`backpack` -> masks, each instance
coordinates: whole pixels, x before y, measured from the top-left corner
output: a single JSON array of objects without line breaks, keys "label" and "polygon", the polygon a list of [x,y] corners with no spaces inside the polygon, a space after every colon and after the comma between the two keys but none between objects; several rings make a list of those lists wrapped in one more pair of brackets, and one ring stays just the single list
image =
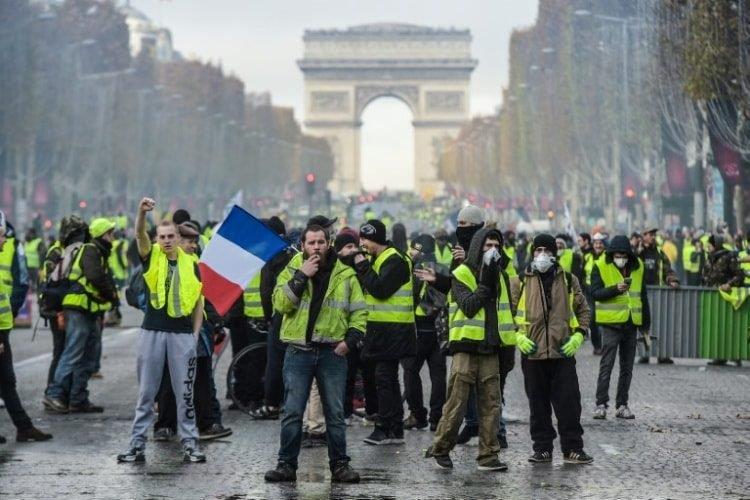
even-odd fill
[{"label": "backpack", "polygon": [[64,296],[68,293],[71,285],[69,278],[72,266],[76,259],[80,250],[84,244],[83,242],[76,242],[64,248],[53,269],[49,276],[40,288],[39,295],[39,302],[40,316],[47,319],[55,318],[59,312],[63,309],[62,304]]},{"label": "backpack", "polygon": [[127,304],[135,308],[145,312],[146,310],[146,305],[147,297],[145,282],[143,275],[143,266],[136,266],[128,280],[127,287],[125,291],[125,296]]}]

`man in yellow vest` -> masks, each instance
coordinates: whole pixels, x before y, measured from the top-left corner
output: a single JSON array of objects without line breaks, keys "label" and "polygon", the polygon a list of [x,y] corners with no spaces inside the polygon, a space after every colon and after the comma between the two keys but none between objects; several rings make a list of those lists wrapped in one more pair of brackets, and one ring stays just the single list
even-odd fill
[{"label": "man in yellow vest", "polygon": [[606,244],[606,236],[598,231],[591,237],[591,252],[586,254],[584,262],[584,272],[583,285],[591,313],[590,316],[590,331],[593,350],[593,355],[601,355],[601,332],[595,320],[595,302],[591,294],[590,286],[591,280],[591,276],[595,264],[598,259],[604,256]]},{"label": "man in yellow vest", "polygon": [[[43,432],[36,428],[22,406],[16,387],[16,383],[11,346],[9,340],[10,333],[13,327],[14,318],[23,303],[28,285],[25,279],[25,263],[23,257],[23,253],[18,251],[18,244],[12,236],[12,227],[6,220],[4,213],[0,211],[0,394],[4,401],[6,409],[17,431],[16,436],[16,442],[43,441],[51,439],[52,435]],[[0,434],[0,444],[5,443],[7,439]]]},{"label": "man in yellow vest", "polygon": [[448,383],[448,396],[432,445],[427,451],[426,458],[434,458],[438,466],[445,469],[453,469],[453,464],[449,454],[454,447],[472,386],[476,387],[479,427],[479,447],[477,461],[479,470],[496,471],[507,471],[507,465],[499,460],[498,421],[500,411],[499,352],[503,343],[514,345],[516,332],[509,296],[509,278],[502,270],[499,263],[502,250],[502,236],[497,229],[482,228],[474,234],[463,264],[454,269],[449,301],[449,352],[453,357]]},{"label": "man in yellow vest", "polygon": [[30,286],[33,292],[37,289],[39,283],[41,263],[46,252],[44,243],[42,238],[38,236],[34,227],[27,230],[25,237],[24,251]]},{"label": "man in yellow vest", "polygon": [[281,421],[280,444],[277,467],[264,475],[267,482],[295,482],[302,437],[302,420],[313,380],[318,384],[324,409],[331,476],[331,482],[359,483],[359,476],[349,465],[350,459],[346,453],[346,426],[344,418],[344,398],[348,365],[346,357],[348,350],[359,342],[365,330],[368,313],[363,292],[351,267],[341,262],[331,247],[328,232],[320,226],[310,225],[302,233],[302,259],[293,259],[279,275],[273,297],[274,308],[283,315],[280,337],[288,345],[283,368],[285,391],[283,416]]},{"label": "man in yellow vest", "polygon": [[602,354],[597,385],[594,419],[605,419],[609,400],[609,387],[611,372],[619,350],[620,367],[616,398],[616,417],[626,419],[636,418],[629,408],[629,392],[636,349],[637,337],[639,328],[647,337],[650,326],[650,312],[644,280],[644,264],[634,253],[626,235],[617,235],[611,241],[604,258],[596,261],[591,278],[591,293],[596,302],[595,311],[596,321],[602,332]]},{"label": "man in yellow vest", "polygon": [[522,354],[521,365],[524,376],[524,384],[530,407],[530,431],[533,444],[533,454],[528,460],[533,463],[552,462],[553,441],[556,435],[552,422],[552,408],[557,419],[563,460],[567,463],[588,464],[594,460],[583,449],[583,429],[580,423],[581,403],[575,356],[587,335],[590,317],[590,311],[577,277],[560,266],[553,257],[558,250],[555,239],[550,234],[538,234],[533,241],[533,260],[525,272],[522,286],[517,279],[512,282],[512,302],[516,308],[516,323],[520,331],[531,343],[522,338],[518,346]]},{"label": "man in yellow vest", "polygon": [[367,332],[364,339],[363,358],[375,362],[375,371],[379,416],[374,431],[364,441],[370,445],[404,444],[403,423],[403,406],[398,372],[400,359],[416,355],[416,340],[415,317],[412,290],[412,267],[410,259],[395,248],[386,240],[386,225],[377,219],[371,219],[360,227],[360,242],[370,257],[370,261],[361,254],[356,255],[354,261],[358,278],[366,295],[368,310]]},{"label": "man in yellow vest", "polygon": [[91,221],[89,232],[91,240],[80,247],[73,261],[68,278],[71,284],[64,297],[62,303],[65,320],[65,346],[57,366],[52,384],[47,389],[43,403],[48,411],[55,413],[102,413],[104,408],[91,403],[88,396],[87,384],[92,374],[98,372],[101,355],[102,322],[104,314],[113,307],[119,306],[118,294],[107,263],[114,235],[114,223],[104,218],[98,218]]},{"label": "man in yellow vest", "polygon": [[435,247],[435,256],[437,264],[445,271],[449,270],[453,259],[452,248],[449,242],[449,238],[446,229],[439,229],[434,234],[436,246]]},{"label": "man in yellow vest", "polygon": [[[702,246],[699,239],[695,238],[691,235],[687,235],[683,242],[682,257],[683,268],[685,272],[687,286],[700,286],[701,280]],[[701,245],[700,250],[697,249],[697,245]]]},{"label": "man in yellow vest", "polygon": [[156,203],[153,199],[143,198],[140,202],[135,224],[137,248],[143,267],[143,276],[148,298],[137,347],[137,369],[139,389],[129,448],[117,457],[118,462],[144,462],[146,435],[154,420],[154,400],[158,393],[165,364],[170,373],[173,391],[177,399],[177,412],[178,432],[182,445],[183,460],[187,462],[205,462],[206,456],[197,448],[198,435],[193,402],[194,382],[197,364],[196,355],[196,343],[203,321],[203,304],[202,289],[197,262],[179,247],[180,239],[177,227],[172,221],[163,221],[156,229],[156,244],[152,244],[146,230],[145,215],[154,209]]}]

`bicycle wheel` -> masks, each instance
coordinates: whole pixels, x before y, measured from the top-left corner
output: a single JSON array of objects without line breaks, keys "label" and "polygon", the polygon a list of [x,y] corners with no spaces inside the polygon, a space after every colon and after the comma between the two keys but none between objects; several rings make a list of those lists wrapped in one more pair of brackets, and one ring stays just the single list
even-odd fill
[{"label": "bicycle wheel", "polygon": [[[265,381],[265,372],[266,354],[267,346],[266,342],[258,342],[250,345],[241,350],[232,360],[227,371],[227,386],[229,390],[229,395],[234,404],[242,411],[249,414],[253,408],[250,401],[243,400],[240,396],[243,393],[242,388],[243,379],[247,374],[247,370],[254,370],[260,373],[260,377],[256,378],[259,387],[264,387]],[[258,365],[259,360],[262,360],[262,365]]]}]

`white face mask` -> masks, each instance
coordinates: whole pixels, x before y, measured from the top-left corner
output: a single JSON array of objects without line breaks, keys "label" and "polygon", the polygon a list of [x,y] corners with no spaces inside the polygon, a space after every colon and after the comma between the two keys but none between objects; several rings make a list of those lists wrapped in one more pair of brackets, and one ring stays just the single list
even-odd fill
[{"label": "white face mask", "polygon": [[613,260],[615,265],[619,268],[621,269],[625,267],[628,261],[628,258],[614,258]]},{"label": "white face mask", "polygon": [[483,257],[483,261],[485,265],[489,266],[492,261],[497,261],[500,259],[500,255],[497,249],[493,247],[493,248],[489,249],[485,251]]},{"label": "white face mask", "polygon": [[543,252],[542,254],[535,256],[531,264],[531,268],[541,273],[547,272],[553,265],[555,261],[554,257],[551,256]]}]

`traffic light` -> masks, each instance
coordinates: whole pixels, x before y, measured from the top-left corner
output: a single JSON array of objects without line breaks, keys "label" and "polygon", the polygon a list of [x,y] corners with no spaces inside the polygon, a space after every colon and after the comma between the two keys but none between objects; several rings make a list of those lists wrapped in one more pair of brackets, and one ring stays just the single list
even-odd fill
[{"label": "traffic light", "polygon": [[315,191],[315,185],[316,177],[313,172],[308,172],[305,176],[305,181],[306,189],[308,196],[312,196]]}]

